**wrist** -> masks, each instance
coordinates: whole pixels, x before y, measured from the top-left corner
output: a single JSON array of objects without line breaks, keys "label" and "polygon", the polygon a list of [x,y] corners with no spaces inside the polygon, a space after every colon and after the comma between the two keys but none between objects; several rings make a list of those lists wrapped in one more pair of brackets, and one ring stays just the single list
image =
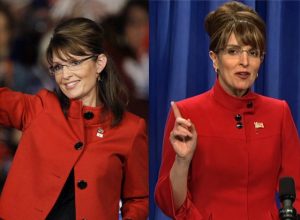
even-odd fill
[{"label": "wrist", "polygon": [[184,157],[182,157],[176,154],[175,159],[175,161],[174,162],[178,165],[182,167],[186,167],[189,168],[191,161],[191,159]]}]

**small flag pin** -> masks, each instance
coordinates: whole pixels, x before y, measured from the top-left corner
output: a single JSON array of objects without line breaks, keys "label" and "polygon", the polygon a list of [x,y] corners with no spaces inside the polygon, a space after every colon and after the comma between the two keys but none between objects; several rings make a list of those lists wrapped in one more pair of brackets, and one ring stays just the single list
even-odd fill
[{"label": "small flag pin", "polygon": [[264,128],[264,126],[263,122],[254,122],[254,125],[256,129]]},{"label": "small flag pin", "polygon": [[104,134],[104,130],[102,128],[98,128],[96,136],[102,138],[103,138]]}]

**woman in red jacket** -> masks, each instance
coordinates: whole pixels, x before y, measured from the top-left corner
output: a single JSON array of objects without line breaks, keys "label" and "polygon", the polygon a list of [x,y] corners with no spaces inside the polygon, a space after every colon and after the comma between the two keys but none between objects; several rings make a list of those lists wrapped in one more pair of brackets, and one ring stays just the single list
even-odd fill
[{"label": "woman in red jacket", "polygon": [[[166,214],[174,219],[201,220],[278,220],[278,212],[275,198],[279,177],[284,176],[292,176],[296,181],[297,191],[299,195],[300,177],[300,147],[298,134],[288,106],[286,102],[257,94],[251,91],[251,87],[258,76],[258,71],[264,57],[265,49],[265,24],[255,11],[241,3],[235,2],[228,2],[206,17],[205,26],[210,38],[210,57],[217,75],[216,83],[211,90],[203,94],[172,104],[172,109],[167,122],[165,131],[163,155],[161,167],[155,195],[157,204]],[[295,206],[300,212],[300,200],[296,199]]]},{"label": "woman in red jacket", "polygon": [[50,65],[50,74],[54,77],[59,91],[55,93],[43,90],[36,95],[29,95],[11,91],[5,88],[0,88],[0,124],[17,128],[24,131],[1,196],[0,218],[9,220],[30,219],[64,220],[79,219],[97,220],[102,219],[118,219],[119,207],[119,201],[122,201],[121,212],[123,219],[146,219],[148,214],[148,157],[146,131],[144,120],[125,111],[125,95],[122,85],[113,69],[101,43],[103,31],[95,22],[84,18],[76,18],[64,22],[57,26],[51,39],[47,52],[47,58]]}]

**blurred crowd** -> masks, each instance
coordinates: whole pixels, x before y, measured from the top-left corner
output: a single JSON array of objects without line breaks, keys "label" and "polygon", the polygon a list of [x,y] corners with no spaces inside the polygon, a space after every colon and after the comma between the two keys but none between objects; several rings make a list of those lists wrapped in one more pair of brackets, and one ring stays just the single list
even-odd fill
[{"label": "blurred crowd", "polygon": [[[97,22],[103,26],[105,31],[105,48],[107,52],[112,58],[121,76],[126,83],[129,93],[130,101],[128,105],[128,110],[142,117],[147,121],[148,115],[149,58],[148,50],[149,46],[148,2],[144,0],[48,0],[0,0],[0,87],[8,87],[21,92],[33,94],[44,88],[54,91],[55,85],[54,81],[48,74],[48,64],[45,58],[45,52],[54,27],[62,20],[74,17],[87,17]],[[0,193],[2,188],[20,137],[20,132],[10,128],[0,127]]]}]

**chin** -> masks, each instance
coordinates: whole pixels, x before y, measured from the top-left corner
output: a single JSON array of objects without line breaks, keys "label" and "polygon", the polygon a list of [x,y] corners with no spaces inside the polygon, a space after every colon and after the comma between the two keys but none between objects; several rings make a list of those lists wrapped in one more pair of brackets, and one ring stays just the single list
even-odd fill
[{"label": "chin", "polygon": [[248,86],[240,86],[236,87],[236,90],[241,90],[239,91],[247,90],[251,87]]},{"label": "chin", "polygon": [[79,97],[79,95],[70,93],[68,92],[64,92],[65,95],[70,99],[78,99]]},{"label": "chin", "polygon": [[239,83],[236,85],[236,89],[241,90],[246,90],[250,88],[251,88],[251,87],[253,83],[247,83],[249,82],[245,83]]}]

